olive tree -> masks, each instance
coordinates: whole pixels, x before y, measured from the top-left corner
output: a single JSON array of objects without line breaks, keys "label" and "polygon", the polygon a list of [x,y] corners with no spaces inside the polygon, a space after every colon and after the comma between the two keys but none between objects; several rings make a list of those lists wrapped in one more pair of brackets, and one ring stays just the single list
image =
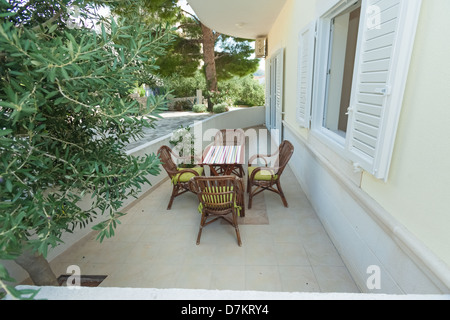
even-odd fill
[{"label": "olive tree", "polygon": [[[163,28],[155,24],[141,24],[132,18],[103,18],[96,13],[95,4],[84,1],[54,0],[0,0],[0,259],[13,259],[27,271],[36,285],[56,285],[56,279],[46,259],[48,250],[61,244],[63,234],[86,226],[97,218],[103,222],[95,224],[99,240],[113,236],[121,215],[120,209],[125,199],[137,195],[142,185],[150,183],[146,176],[159,174],[160,161],[155,154],[140,157],[127,155],[124,148],[130,140],[140,138],[145,127],[153,127],[158,115],[166,106],[166,97],[151,97],[144,108],[129,96],[139,77],[158,73],[154,61],[163,54],[171,39],[167,26]],[[7,283],[11,280],[5,267],[0,264],[0,288],[14,295],[21,294]],[[89,208],[80,208],[81,199],[89,200]],[[129,5],[134,5],[140,0],[133,0]]]}]

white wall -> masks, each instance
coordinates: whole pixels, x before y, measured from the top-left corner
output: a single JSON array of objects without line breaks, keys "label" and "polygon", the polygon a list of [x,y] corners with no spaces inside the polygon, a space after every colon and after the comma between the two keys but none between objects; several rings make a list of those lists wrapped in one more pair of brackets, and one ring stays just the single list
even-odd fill
[{"label": "white wall", "polygon": [[[435,257],[400,223],[342,173],[316,149],[286,125],[284,133],[286,138],[294,144],[295,152],[290,162],[290,166],[308,197],[321,221],[339,252],[361,292],[396,294],[426,294],[449,293],[450,275],[448,267],[435,261]],[[368,269],[371,265],[380,268],[380,288],[372,290],[366,285],[369,276]]]}]

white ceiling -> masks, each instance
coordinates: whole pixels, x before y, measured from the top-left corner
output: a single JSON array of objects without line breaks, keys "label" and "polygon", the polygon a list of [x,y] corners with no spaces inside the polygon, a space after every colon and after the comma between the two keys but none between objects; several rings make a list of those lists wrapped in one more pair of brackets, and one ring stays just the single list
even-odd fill
[{"label": "white ceiling", "polygon": [[272,26],[284,5],[287,0],[188,0],[189,4],[195,12],[197,16],[203,24],[216,31],[224,34],[247,39],[254,39],[267,36]]}]

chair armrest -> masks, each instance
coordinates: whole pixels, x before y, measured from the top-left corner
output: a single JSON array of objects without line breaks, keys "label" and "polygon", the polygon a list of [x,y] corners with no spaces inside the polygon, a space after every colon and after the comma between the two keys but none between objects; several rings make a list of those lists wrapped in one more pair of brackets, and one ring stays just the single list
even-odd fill
[{"label": "chair armrest", "polygon": [[264,155],[256,154],[258,155],[253,155],[253,156],[249,158],[248,162],[248,166],[251,166],[252,162],[255,160],[260,158],[264,160],[266,168],[268,166],[268,162],[266,158],[270,157],[270,155]]},{"label": "chair armrest", "polygon": [[260,158],[264,160],[266,168],[267,166],[268,168],[268,159],[272,158],[279,154],[279,149],[278,149],[272,154],[258,154],[251,156],[248,162],[248,165],[251,166],[252,162],[257,159]]},{"label": "chair armrest", "polygon": [[179,183],[181,178],[183,174],[190,173],[195,175],[193,176],[200,176],[200,175],[197,171],[187,168],[186,169],[180,170],[177,171],[178,176],[178,180],[177,183]]}]

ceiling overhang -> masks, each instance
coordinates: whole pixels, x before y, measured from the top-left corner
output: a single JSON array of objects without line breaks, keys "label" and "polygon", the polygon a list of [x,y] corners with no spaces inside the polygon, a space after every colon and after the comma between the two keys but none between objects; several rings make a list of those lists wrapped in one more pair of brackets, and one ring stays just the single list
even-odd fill
[{"label": "ceiling overhang", "polygon": [[282,9],[287,0],[188,0],[189,4],[201,22],[209,28],[221,33],[232,36],[247,39],[256,39],[260,37],[266,37]]}]

